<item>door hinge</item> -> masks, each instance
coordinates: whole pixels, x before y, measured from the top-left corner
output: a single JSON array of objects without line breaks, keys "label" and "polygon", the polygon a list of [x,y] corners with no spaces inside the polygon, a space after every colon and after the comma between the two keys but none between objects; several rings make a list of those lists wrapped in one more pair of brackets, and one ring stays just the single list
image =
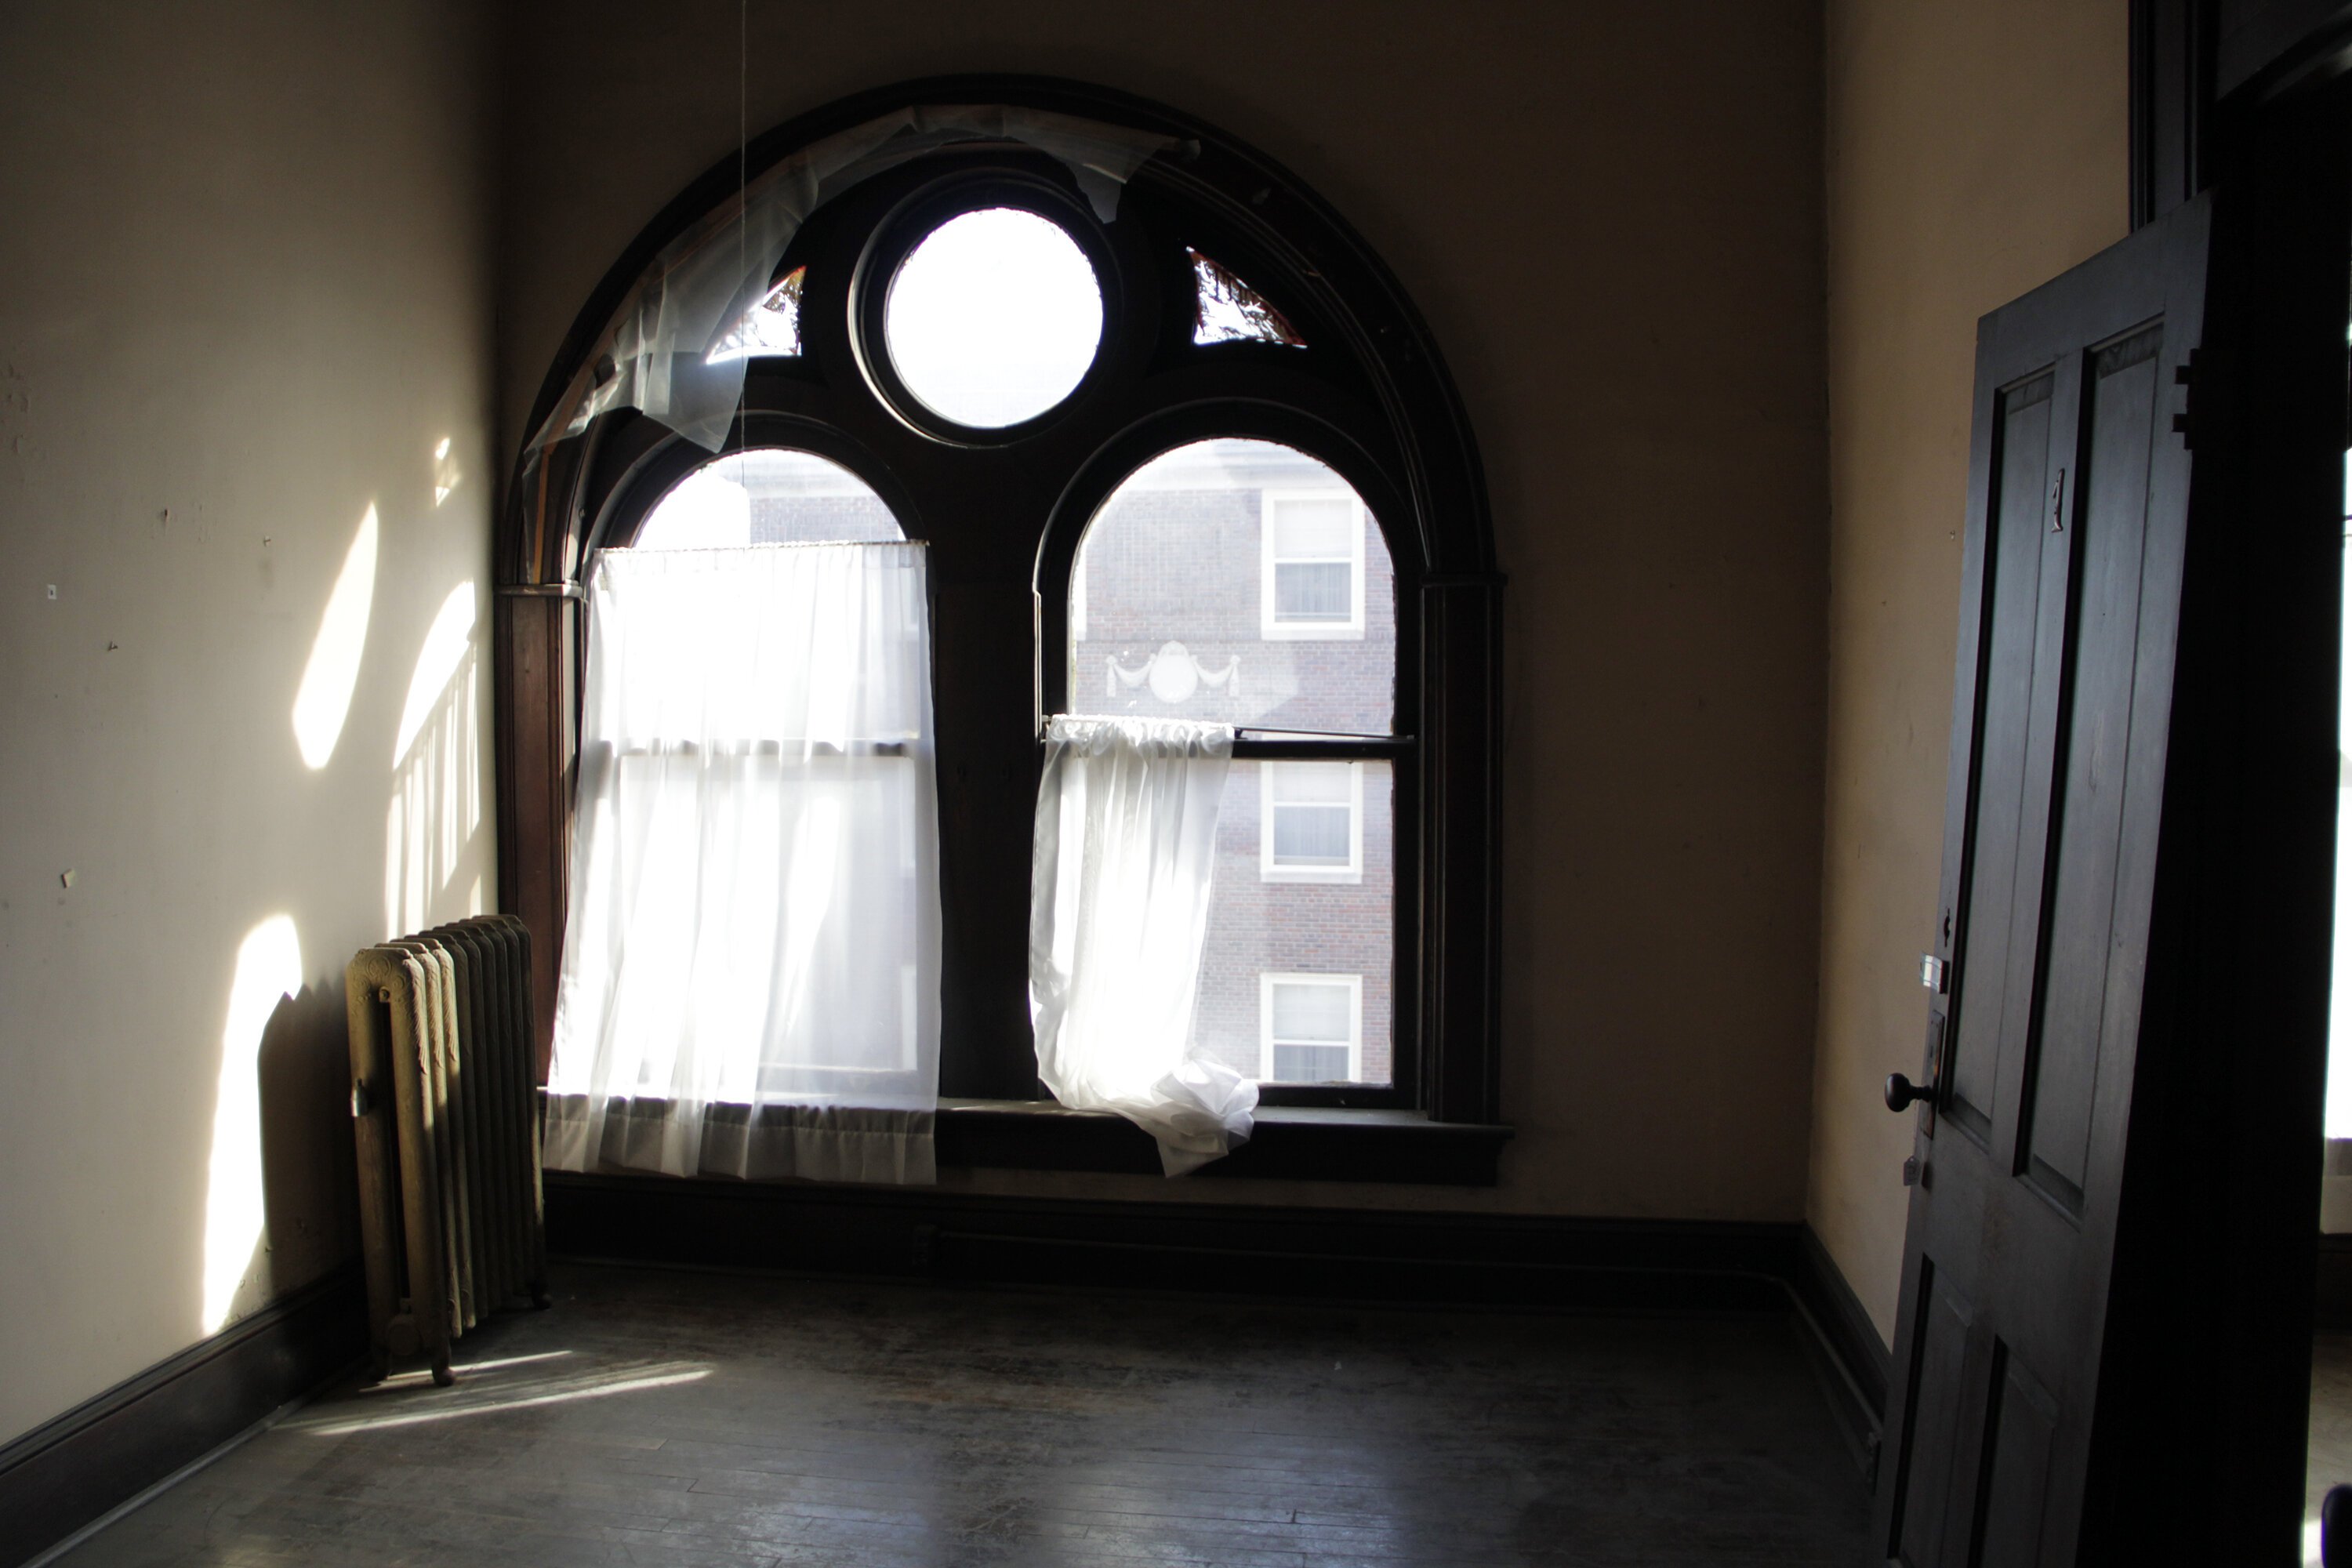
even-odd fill
[{"label": "door hinge", "polygon": [[2172,416],[2170,430],[2181,437],[2184,449],[2194,448],[2195,417],[2198,385],[2198,362],[2200,351],[2193,348],[2189,351],[2184,363],[2177,366],[2174,373],[2174,383],[2184,389],[2181,411]]}]

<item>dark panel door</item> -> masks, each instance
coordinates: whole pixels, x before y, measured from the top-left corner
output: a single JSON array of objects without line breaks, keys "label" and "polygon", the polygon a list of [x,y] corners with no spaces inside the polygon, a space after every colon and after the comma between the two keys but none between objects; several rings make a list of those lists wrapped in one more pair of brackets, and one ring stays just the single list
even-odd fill
[{"label": "dark panel door", "polygon": [[1919,1568],[2073,1563],[2083,1508],[2133,1083],[2165,774],[2191,458],[2174,423],[2201,328],[2208,217],[2202,202],[2192,204],[1980,323],[1953,755],[1927,1046],[1936,1092],[1923,1106],[1876,1521],[1886,1557]]}]

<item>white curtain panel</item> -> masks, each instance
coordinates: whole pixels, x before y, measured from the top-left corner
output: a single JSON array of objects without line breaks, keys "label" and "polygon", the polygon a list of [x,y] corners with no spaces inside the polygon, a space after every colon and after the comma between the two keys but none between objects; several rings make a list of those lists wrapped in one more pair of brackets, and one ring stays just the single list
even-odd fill
[{"label": "white curtain panel", "polygon": [[904,1183],[933,1180],[939,1034],[940,913],[930,663],[923,545],[867,543],[602,552],[588,591],[589,644],[569,921],[562,963],[545,1148],[549,1167]]},{"label": "white curtain panel", "polygon": [[1250,1136],[1257,1087],[1223,1064],[1192,1053],[1189,1041],[1210,906],[1220,802],[1232,759],[1234,727],[1182,721],[1061,718],[1049,723],[1034,839],[1030,985],[1040,1077],[1064,1106],[1123,1114],[1154,1135],[1168,1175],[1184,1174]]}]

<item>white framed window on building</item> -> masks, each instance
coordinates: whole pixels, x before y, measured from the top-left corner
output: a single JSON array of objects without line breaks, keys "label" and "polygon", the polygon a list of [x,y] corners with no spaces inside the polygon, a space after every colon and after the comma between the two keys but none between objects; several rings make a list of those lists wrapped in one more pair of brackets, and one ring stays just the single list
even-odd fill
[{"label": "white framed window on building", "polygon": [[1270,882],[1361,883],[1363,877],[1363,765],[1360,762],[1269,761],[1259,766],[1261,880]]},{"label": "white framed window on building", "polygon": [[1265,490],[1262,494],[1261,635],[1265,640],[1361,639],[1365,633],[1365,517],[1360,500],[1352,492]]},{"label": "white framed window on building", "polygon": [[1361,1072],[1361,975],[1264,972],[1261,975],[1261,1079],[1265,1081],[1297,1083],[1347,1082],[1358,1079]]}]

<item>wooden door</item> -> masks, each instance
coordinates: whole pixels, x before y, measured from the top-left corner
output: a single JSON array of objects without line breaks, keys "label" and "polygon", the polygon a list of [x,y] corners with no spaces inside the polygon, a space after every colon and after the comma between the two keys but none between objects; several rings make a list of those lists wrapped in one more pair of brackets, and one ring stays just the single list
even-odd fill
[{"label": "wooden door", "polygon": [[1889,1558],[1921,1568],[2071,1562],[2072,1521],[2079,1516],[2133,1071],[2163,777],[2190,457],[2171,426],[2200,333],[2208,217],[2198,203],[1983,321],[1979,331],[1959,670],[1938,930],[1943,952],[1928,962],[1931,1101],[1921,1109],[1880,1523]]},{"label": "wooden door", "polygon": [[[2325,907],[2311,868],[2247,859],[2285,847],[2325,870],[2325,785],[2290,752],[2273,751],[2266,803],[2260,764],[2213,751],[2326,726],[2320,658],[2273,680],[2252,669],[2333,611],[2305,573],[2315,519],[2277,510],[2296,479],[2264,465],[2327,463],[2325,420],[2342,417],[2340,363],[2326,407],[2253,420],[2252,386],[2292,393],[2276,334],[2278,267],[2251,216],[2218,254],[2211,201],[2200,198],[1980,323],[1951,766],[1936,950],[1922,960],[1930,996],[1917,1142],[1875,1527],[1885,1558],[1920,1568],[2108,1562],[2126,1538],[2202,1537],[2240,1507],[2222,1439],[2258,1431],[2283,1479],[2301,1443],[2292,1357],[2308,1352],[2308,1219],[2299,1330],[2294,1310],[2296,1160],[2237,1141],[2300,1125],[2288,1100],[2312,1093],[2311,1179],[2318,1148],[2312,1068],[2323,1039]],[[2246,969],[2244,895],[2265,888],[2289,932]],[[2272,1269],[2268,1306],[2227,1305],[2231,1268]],[[2207,302],[2212,297],[2235,376],[2212,376]],[[2308,318],[2342,350],[2341,257],[2332,304]],[[2226,1019],[2210,999],[2234,985],[2263,995]],[[2255,543],[2225,542],[2255,514],[2274,526]],[[2281,1387],[2231,1390],[2252,1366]],[[2261,580],[2305,553],[2288,586]]]},{"label": "wooden door", "polygon": [[1934,941],[1905,1259],[1876,1496],[1874,1556],[1922,1568],[2297,1560],[2331,942],[2347,263],[2352,255],[2352,81],[2246,122],[2214,190],[1980,322],[1948,808]]}]

